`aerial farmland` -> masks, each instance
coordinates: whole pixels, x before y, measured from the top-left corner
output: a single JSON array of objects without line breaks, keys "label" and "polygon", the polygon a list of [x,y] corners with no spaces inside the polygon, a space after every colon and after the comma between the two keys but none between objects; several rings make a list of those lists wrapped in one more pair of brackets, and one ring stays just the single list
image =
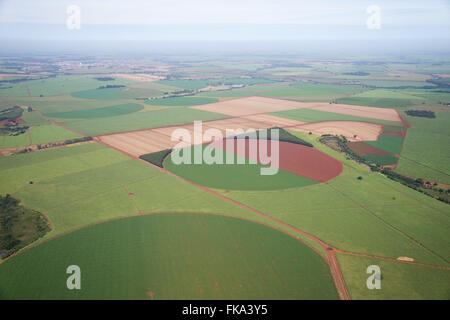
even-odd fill
[{"label": "aerial farmland", "polygon": [[130,54],[39,53],[32,57],[1,50],[0,65],[0,300],[84,299],[183,300],[446,300],[450,299],[450,88],[450,61],[447,54],[399,56],[395,55],[330,55],[326,58],[308,54],[243,54],[223,55],[202,53]]}]

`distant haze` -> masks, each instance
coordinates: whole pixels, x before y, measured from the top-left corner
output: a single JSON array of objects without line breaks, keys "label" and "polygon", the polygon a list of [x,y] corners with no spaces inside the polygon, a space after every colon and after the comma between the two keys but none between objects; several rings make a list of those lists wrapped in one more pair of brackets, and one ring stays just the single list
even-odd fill
[{"label": "distant haze", "polygon": [[[450,48],[450,1],[429,0],[425,1],[387,1],[343,0],[339,1],[263,0],[230,0],[226,1],[210,0],[175,1],[171,0],[72,0],[0,0],[0,40],[3,44],[0,50],[16,49],[43,50],[115,50],[124,51],[134,48],[146,51],[161,50],[182,50],[199,51],[198,43],[204,43],[204,50],[217,51],[252,52],[258,50],[281,53],[325,50],[374,53],[416,50],[424,52],[448,52]],[[80,29],[69,30],[66,25],[68,17],[67,9],[69,5],[76,5],[81,9]],[[370,14],[366,10],[370,5],[376,5],[380,10],[380,29],[369,29],[366,24]]]}]

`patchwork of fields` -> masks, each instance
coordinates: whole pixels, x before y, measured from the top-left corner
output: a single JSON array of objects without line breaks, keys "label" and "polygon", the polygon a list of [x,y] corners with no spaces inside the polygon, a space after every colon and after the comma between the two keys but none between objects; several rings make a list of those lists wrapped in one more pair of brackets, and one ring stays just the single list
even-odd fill
[{"label": "patchwork of fields", "polygon": [[[450,212],[448,205],[374,172],[318,141],[321,135],[343,136],[350,150],[368,162],[412,178],[428,179],[443,188],[450,184],[449,113],[441,101],[448,102],[448,93],[435,91],[421,74],[415,80],[378,73],[372,79],[352,73],[359,71],[337,65],[281,66],[265,69],[260,65],[250,68],[254,76],[223,78],[222,74],[210,79],[171,78],[143,74],[109,73],[103,81],[92,75],[67,75],[0,85],[12,87],[0,91],[0,108],[18,105],[25,108],[19,122],[29,128],[20,135],[0,134],[0,149],[18,149],[92,135],[94,141],[0,157],[0,194],[11,194],[28,207],[43,213],[51,221],[52,231],[17,254],[0,261],[0,299],[415,299],[449,299],[450,255],[448,234]],[[227,129],[257,130],[281,127],[306,144],[280,141],[279,171],[274,175],[260,175],[261,171],[272,166],[250,152],[250,139],[236,139],[231,151],[222,140],[209,149],[205,144],[211,137],[199,142],[186,137],[172,140],[173,130],[184,128],[191,138],[213,128],[227,138]],[[192,161],[197,149],[215,158],[243,164],[175,164],[173,158],[187,153]],[[80,266],[85,275],[82,291],[67,291],[65,267],[74,261]],[[376,264],[382,268],[383,290],[366,290],[367,266]],[[436,119],[408,116],[404,111],[421,107],[436,111]],[[203,121],[201,132],[196,131],[193,121]],[[161,168],[145,158],[160,158]],[[317,77],[324,74],[329,78],[318,84]],[[264,140],[266,151],[271,152],[270,140]],[[297,80],[308,75],[314,76],[312,81]],[[243,141],[243,150],[236,147],[239,140]],[[170,151],[177,144],[178,154]]]}]

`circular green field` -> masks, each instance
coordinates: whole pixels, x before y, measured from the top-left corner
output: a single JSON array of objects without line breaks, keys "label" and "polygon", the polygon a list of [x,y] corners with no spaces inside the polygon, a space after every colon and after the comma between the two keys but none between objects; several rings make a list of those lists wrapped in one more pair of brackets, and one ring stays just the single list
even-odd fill
[{"label": "circular green field", "polygon": [[191,106],[200,105],[218,102],[219,100],[214,98],[202,97],[168,97],[170,98],[157,99],[148,101],[145,103],[149,105],[160,106]]},{"label": "circular green field", "polygon": [[237,164],[238,159],[243,157],[232,154],[234,164],[225,164],[226,160],[227,152],[223,151],[217,151],[222,153],[224,164],[214,164],[210,165],[205,163],[199,164],[193,164],[194,146],[190,147],[192,160],[190,164],[175,164],[172,160],[172,153],[164,162],[164,168],[181,177],[200,185],[212,188],[231,190],[277,190],[298,187],[302,187],[318,183],[319,182],[279,169],[275,175],[261,175],[261,169],[269,167],[260,163],[254,164],[248,164],[248,159],[241,160],[247,164]]},{"label": "circular green field", "polygon": [[[0,299],[220,299],[337,299],[337,293],[327,264],[317,253],[301,242],[275,229],[253,222],[217,215],[181,213],[146,215],[115,220],[88,227],[49,241],[21,253],[0,265]],[[68,290],[66,286],[67,277],[66,270],[69,265],[78,265],[81,270],[81,290]]]}]

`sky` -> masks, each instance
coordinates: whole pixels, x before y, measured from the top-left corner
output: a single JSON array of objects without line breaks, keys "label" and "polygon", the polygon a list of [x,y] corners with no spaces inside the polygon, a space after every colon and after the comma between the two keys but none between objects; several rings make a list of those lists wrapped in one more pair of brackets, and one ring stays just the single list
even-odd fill
[{"label": "sky", "polygon": [[[407,39],[411,40],[450,39],[450,0],[373,0],[318,0],[314,1],[292,0],[86,0],[0,0],[0,39],[15,41],[23,40],[84,41],[279,41],[315,40],[324,39],[328,40],[349,39],[378,40]],[[72,4],[79,9],[79,19],[74,20],[76,13],[67,11]],[[374,19],[374,11],[368,12],[370,6],[375,6],[377,16]]]}]

